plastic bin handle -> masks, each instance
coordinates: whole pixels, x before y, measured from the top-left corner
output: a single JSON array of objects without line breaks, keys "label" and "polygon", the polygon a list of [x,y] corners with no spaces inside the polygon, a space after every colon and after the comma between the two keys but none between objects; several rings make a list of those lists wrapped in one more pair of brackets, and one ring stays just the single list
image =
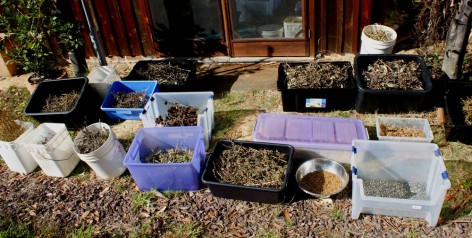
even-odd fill
[{"label": "plastic bin handle", "polygon": [[137,140],[135,146],[131,147],[130,148],[128,152],[129,156],[132,161],[138,161],[139,158],[137,158],[138,150],[139,149],[141,145],[141,141]]}]

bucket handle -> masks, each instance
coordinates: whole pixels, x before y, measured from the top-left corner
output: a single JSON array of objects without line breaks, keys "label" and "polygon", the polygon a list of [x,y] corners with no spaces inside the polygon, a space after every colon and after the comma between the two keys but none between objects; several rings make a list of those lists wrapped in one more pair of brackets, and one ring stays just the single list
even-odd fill
[{"label": "bucket handle", "polygon": [[40,157],[42,157],[43,160],[58,161],[65,161],[70,159],[75,153],[76,152],[71,153],[70,156],[65,159],[53,159],[47,158],[43,155],[39,153],[38,153],[35,151],[30,151],[34,154]]},{"label": "bucket handle", "polygon": [[137,144],[132,149],[131,146],[128,152],[129,155],[131,160],[134,161],[138,161],[139,159],[140,158],[136,158],[138,153],[138,150],[141,144],[141,143],[142,142],[137,140],[136,142]]}]

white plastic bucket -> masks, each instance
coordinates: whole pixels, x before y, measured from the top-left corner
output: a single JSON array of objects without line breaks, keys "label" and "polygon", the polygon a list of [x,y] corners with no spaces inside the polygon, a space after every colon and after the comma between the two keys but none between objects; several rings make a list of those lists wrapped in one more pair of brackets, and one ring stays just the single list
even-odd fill
[{"label": "white plastic bucket", "polygon": [[74,141],[74,150],[81,160],[88,164],[89,167],[91,167],[98,177],[106,180],[118,177],[126,170],[126,166],[123,163],[126,153],[122,145],[116,138],[113,132],[107,123],[97,122],[86,127],[87,130],[93,131],[106,130],[109,132],[109,136],[102,146],[96,150],[86,154],[79,153],[77,148],[78,140],[83,137],[83,133],[81,130]]},{"label": "white plastic bucket", "polygon": [[26,140],[28,140],[31,133],[34,129],[34,126],[31,122],[17,121],[15,122],[19,124],[24,128],[25,128],[25,132],[12,142],[0,141],[0,154],[3,159],[11,171],[17,172],[24,175],[28,174],[36,169],[38,165],[36,161],[26,149],[24,145]]},{"label": "white plastic bucket", "polygon": [[99,94],[102,99],[105,99],[110,88],[112,83],[115,81],[121,81],[121,79],[118,75],[116,69],[110,66],[98,66],[93,69],[87,76],[89,80],[89,84],[91,87],[93,89]]},{"label": "white plastic bucket", "polygon": [[270,38],[283,37],[283,26],[274,24],[268,24],[270,25],[266,25],[259,27],[259,31],[260,31],[263,38]]},{"label": "white plastic bucket", "polygon": [[[389,27],[381,25],[369,25],[365,27],[364,27],[362,31],[361,40],[362,42],[361,47],[360,54],[391,54],[393,50],[393,48],[396,42],[397,35],[396,31]],[[369,29],[374,27],[381,28],[381,29],[389,32],[391,36],[391,40],[387,42],[380,41],[374,40],[366,36],[364,32]]]}]

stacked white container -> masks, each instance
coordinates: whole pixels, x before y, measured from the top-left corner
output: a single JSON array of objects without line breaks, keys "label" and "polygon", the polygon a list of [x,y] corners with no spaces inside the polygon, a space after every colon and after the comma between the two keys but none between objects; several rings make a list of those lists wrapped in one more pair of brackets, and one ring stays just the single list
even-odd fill
[{"label": "stacked white container", "polygon": [[13,141],[9,142],[4,141],[0,141],[0,154],[11,171],[17,172],[23,174],[27,174],[35,170],[38,165],[35,160],[26,149],[24,145],[26,141],[30,139],[31,133],[34,129],[34,125],[30,122],[16,121],[16,123],[20,124],[24,129],[25,127],[25,132]]},{"label": "stacked white container", "polygon": [[80,160],[79,158],[73,149],[73,142],[64,123],[42,123],[33,131],[29,137],[28,141],[25,141],[25,145],[28,151],[33,157],[46,175],[56,177],[67,177],[74,169]]},{"label": "stacked white container", "polygon": [[93,69],[87,76],[89,80],[89,84],[91,87],[93,89],[99,94],[102,99],[105,99],[110,88],[112,83],[115,81],[121,81],[121,79],[118,75],[116,69],[110,66],[98,66]]}]

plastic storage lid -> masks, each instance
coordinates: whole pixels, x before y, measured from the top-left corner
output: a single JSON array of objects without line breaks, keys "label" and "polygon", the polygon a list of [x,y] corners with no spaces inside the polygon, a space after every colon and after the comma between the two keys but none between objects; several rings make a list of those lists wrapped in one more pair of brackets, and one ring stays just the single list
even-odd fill
[{"label": "plastic storage lid", "polygon": [[253,137],[254,141],[260,141],[289,144],[295,147],[304,148],[322,149],[343,150],[351,150],[353,139],[368,140],[368,135],[366,129],[362,121],[358,119],[322,117],[287,114],[267,113],[261,113],[258,117],[253,133]]}]

